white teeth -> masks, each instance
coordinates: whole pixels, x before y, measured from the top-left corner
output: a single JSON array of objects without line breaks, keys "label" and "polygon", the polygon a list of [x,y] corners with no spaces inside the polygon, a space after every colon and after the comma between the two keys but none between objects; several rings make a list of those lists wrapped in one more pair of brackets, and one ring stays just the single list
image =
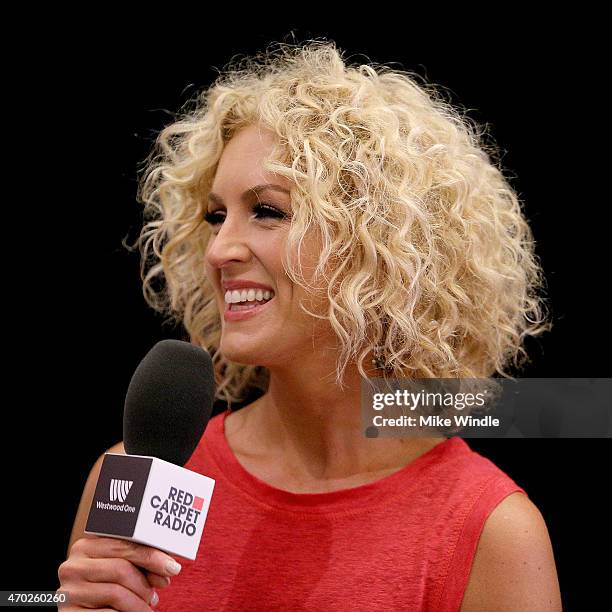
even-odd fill
[{"label": "white teeth", "polygon": [[224,299],[226,303],[235,304],[243,302],[269,300],[274,296],[274,291],[266,290],[250,288],[251,289],[233,290],[228,290],[225,294]]}]

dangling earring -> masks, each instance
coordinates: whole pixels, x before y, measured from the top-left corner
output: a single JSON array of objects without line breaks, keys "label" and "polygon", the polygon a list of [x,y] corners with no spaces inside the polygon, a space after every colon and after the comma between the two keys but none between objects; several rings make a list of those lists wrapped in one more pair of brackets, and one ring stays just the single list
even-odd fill
[{"label": "dangling earring", "polygon": [[374,356],[371,362],[374,367],[381,370],[387,370],[387,365],[383,357],[383,346],[373,346]]},{"label": "dangling earring", "polygon": [[373,367],[380,370],[386,371],[388,367],[384,357],[384,341],[387,336],[389,327],[388,318],[383,314],[381,318],[382,328],[382,337],[380,340],[381,343],[373,346],[373,357],[371,361]]}]

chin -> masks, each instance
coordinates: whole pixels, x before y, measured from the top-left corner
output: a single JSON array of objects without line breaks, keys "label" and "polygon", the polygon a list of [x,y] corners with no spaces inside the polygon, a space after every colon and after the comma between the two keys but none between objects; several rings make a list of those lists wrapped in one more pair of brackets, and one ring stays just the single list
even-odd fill
[{"label": "chin", "polygon": [[[219,350],[226,360],[241,365],[269,367],[278,363],[278,356],[270,354],[268,347],[253,343],[251,346],[245,346],[243,342],[241,346],[237,346],[233,343],[221,341]],[[280,363],[287,363],[284,359]]]},{"label": "chin", "polygon": [[220,351],[225,358],[229,361],[243,365],[259,365],[258,357],[261,357],[261,352],[257,350],[254,346],[251,348],[243,345],[239,347],[237,346],[233,346],[233,343],[228,343],[221,341],[220,346]]}]

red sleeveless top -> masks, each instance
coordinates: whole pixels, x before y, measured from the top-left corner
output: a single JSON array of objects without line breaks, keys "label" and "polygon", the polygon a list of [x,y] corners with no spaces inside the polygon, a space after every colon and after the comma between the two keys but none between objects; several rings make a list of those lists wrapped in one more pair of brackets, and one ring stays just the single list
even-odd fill
[{"label": "red sleeveless top", "polygon": [[225,437],[224,424],[228,411],[212,418],[186,467],[216,480],[215,486],[196,561],[176,556],[183,569],[167,588],[160,589],[157,611],[189,612],[194,611],[379,611],[400,610],[459,611],[479,537],[489,514],[509,493],[525,491],[491,461],[471,450],[464,439],[457,437],[447,439],[396,472],[373,483],[328,493],[296,494],[273,487],[246,471],[235,457]]}]

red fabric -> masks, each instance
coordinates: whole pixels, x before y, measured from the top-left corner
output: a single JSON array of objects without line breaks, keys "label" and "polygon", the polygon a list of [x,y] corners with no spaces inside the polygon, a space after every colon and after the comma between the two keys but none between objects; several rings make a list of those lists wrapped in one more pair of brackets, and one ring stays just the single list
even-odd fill
[{"label": "red fabric", "polygon": [[176,557],[184,568],[169,587],[159,590],[160,601],[155,610],[164,611],[322,611],[459,610],[482,528],[489,514],[509,493],[525,491],[489,460],[470,449],[466,441],[458,437],[447,439],[400,470],[373,483],[329,493],[297,494],[274,488],[246,471],[235,457],[224,435],[225,412],[212,419],[186,467],[217,480],[196,561]]}]

